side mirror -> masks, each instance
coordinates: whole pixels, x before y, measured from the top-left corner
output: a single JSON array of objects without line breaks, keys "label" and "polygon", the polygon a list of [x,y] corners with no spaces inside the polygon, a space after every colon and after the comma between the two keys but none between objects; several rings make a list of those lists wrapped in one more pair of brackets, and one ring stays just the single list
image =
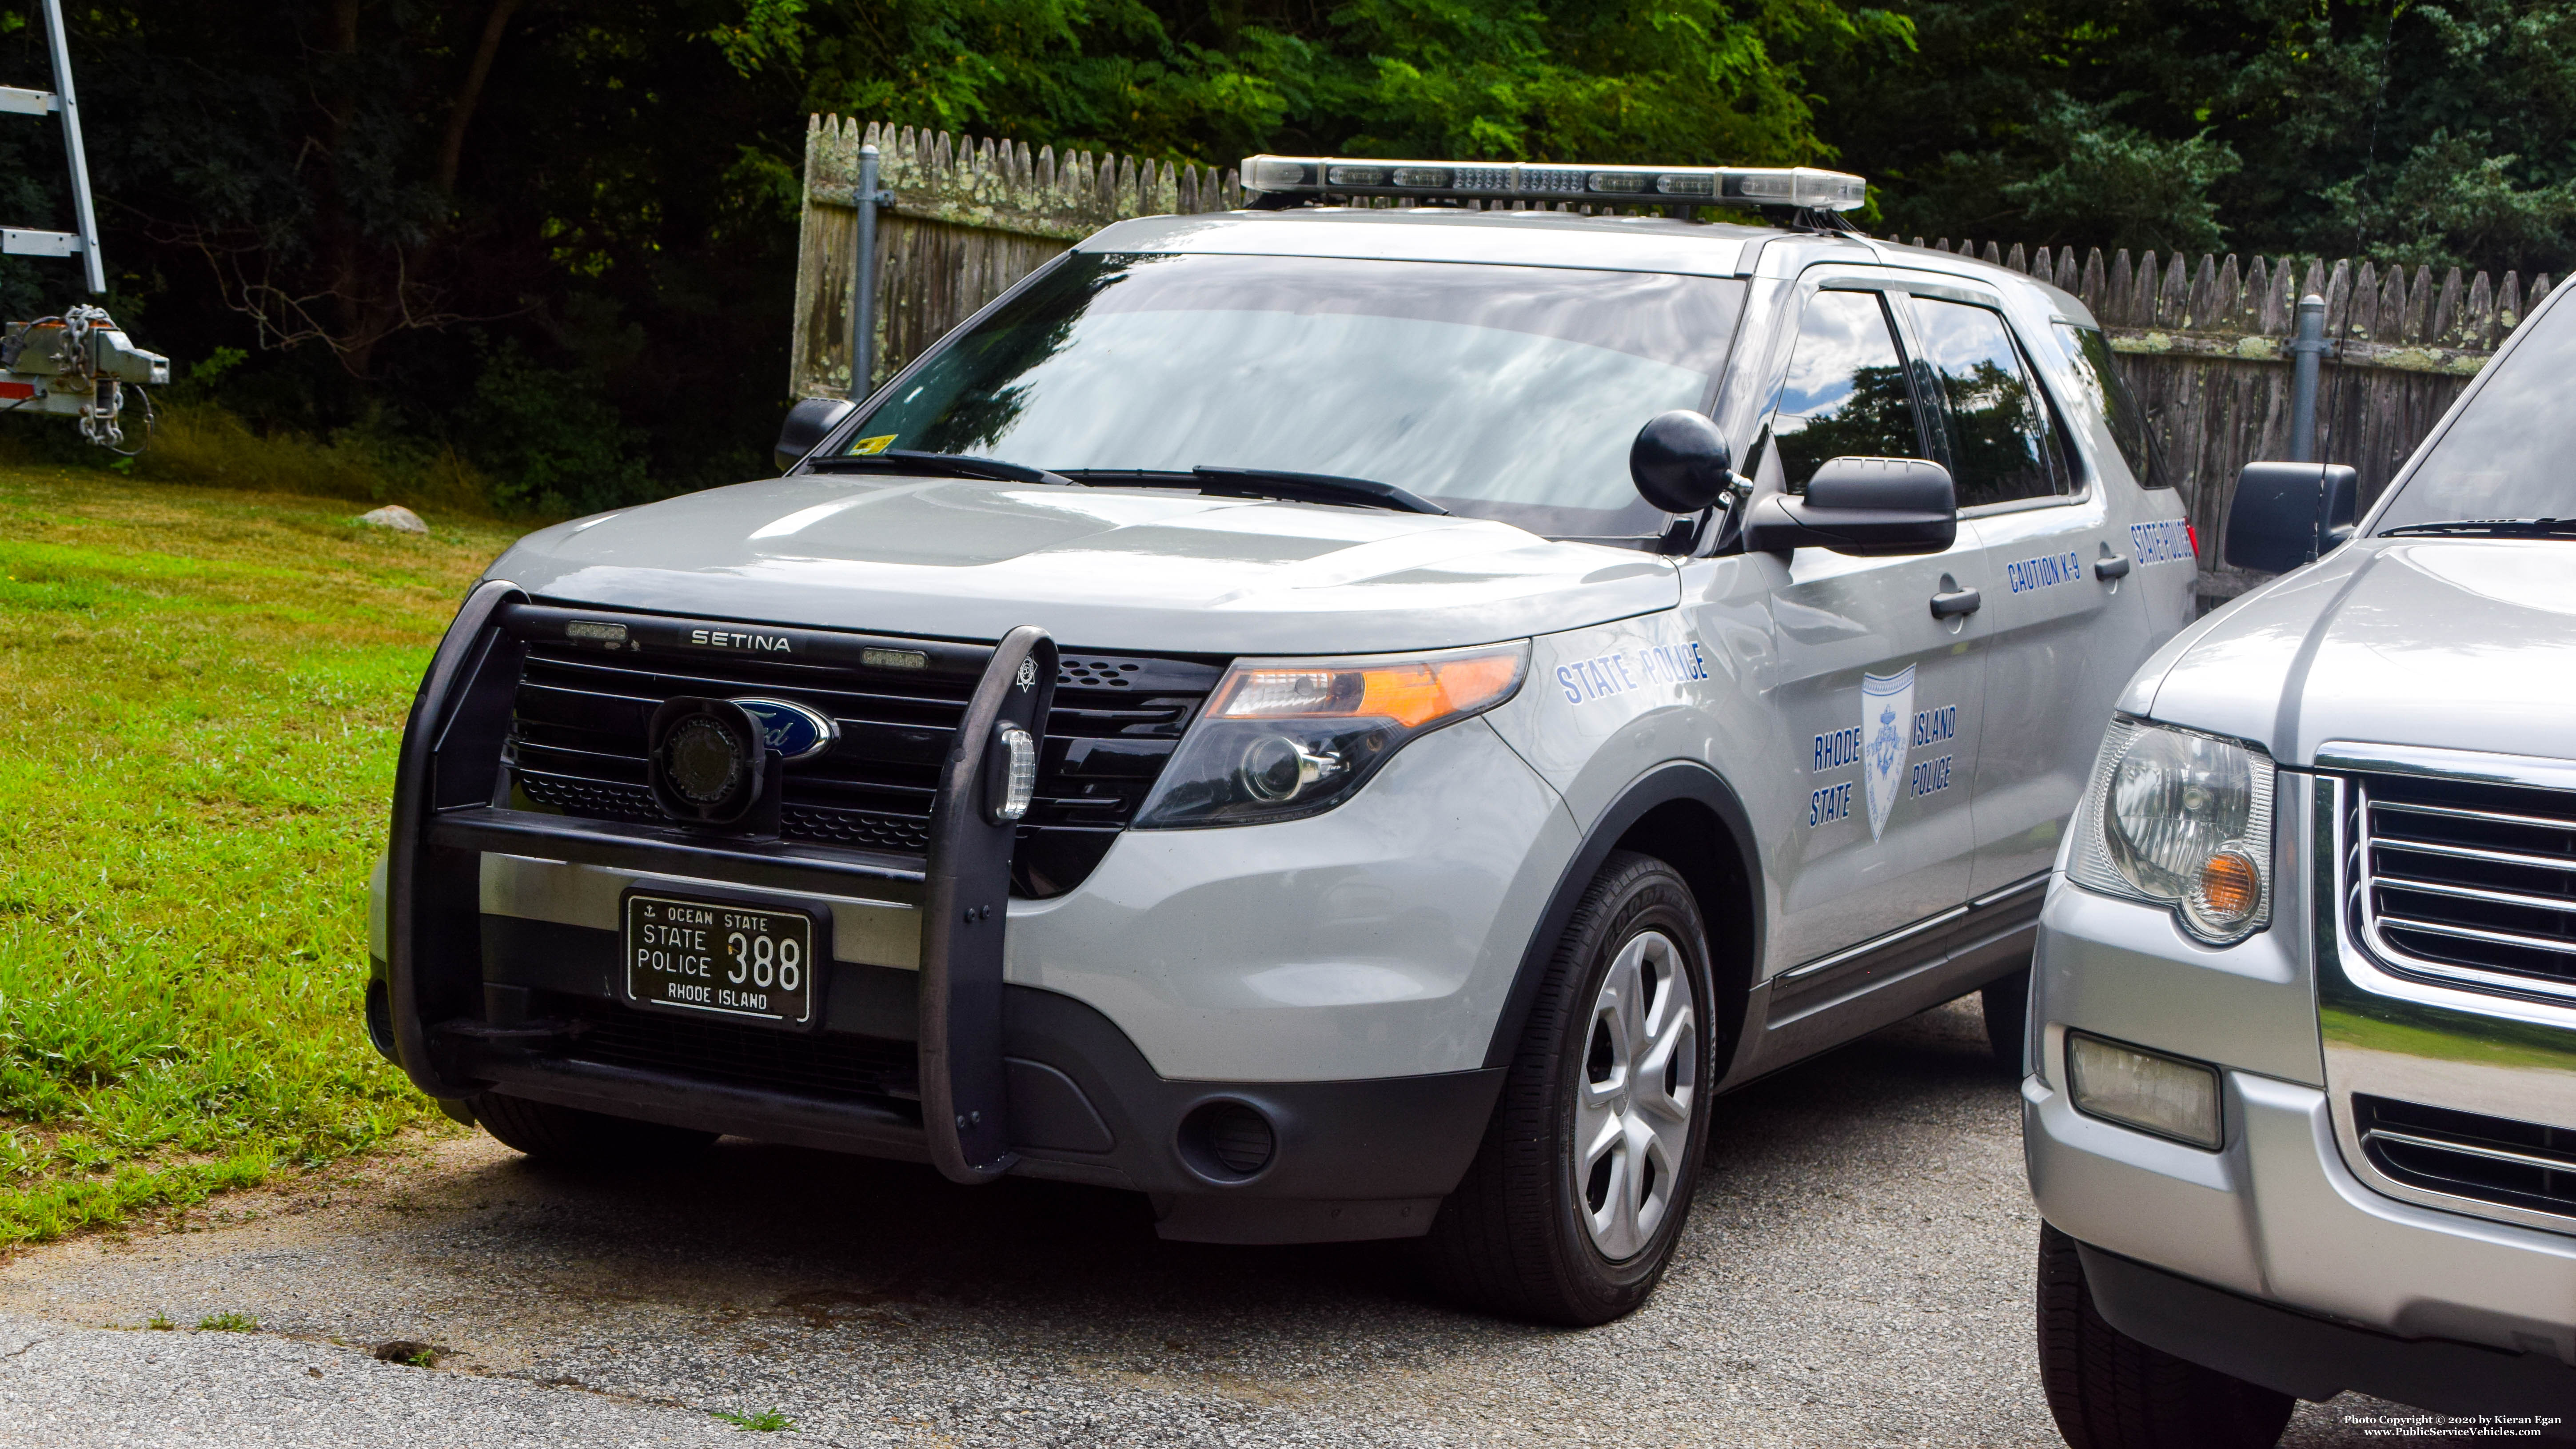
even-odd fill
[{"label": "side mirror", "polygon": [[773,462],[782,475],[814,449],[854,408],[847,400],[809,397],[796,401],[783,421],[773,453]]},{"label": "side mirror", "polygon": [[1695,514],[1713,505],[1736,481],[1731,468],[1731,449],[1711,419],[1690,410],[1669,410],[1649,420],[1633,440],[1630,458],[1632,479],[1639,494],[1656,509],[1672,514]]},{"label": "side mirror", "polygon": [[2230,566],[2268,573],[2288,572],[2320,557],[2348,539],[2358,511],[2358,473],[2352,466],[2314,463],[2258,462],[2246,465],[2239,474],[2224,541],[2223,561]]},{"label": "side mirror", "polygon": [[1744,528],[1744,547],[1749,551],[1786,552],[1801,546],[1821,547],[1848,555],[1868,557],[1938,553],[1952,546],[1958,532],[1954,480],[1942,464],[1918,459],[1839,457],[1823,462],[1809,481],[1803,498],[1779,492],[1766,497],[1752,509]]}]

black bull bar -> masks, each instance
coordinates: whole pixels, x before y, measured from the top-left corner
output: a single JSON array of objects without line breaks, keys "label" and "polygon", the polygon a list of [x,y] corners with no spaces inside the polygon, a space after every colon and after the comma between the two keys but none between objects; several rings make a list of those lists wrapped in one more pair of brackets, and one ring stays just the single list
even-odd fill
[{"label": "black bull bar", "polygon": [[[783,842],[771,834],[585,820],[511,808],[502,757],[529,637],[562,640],[568,622],[623,626],[639,639],[680,630],[694,619],[537,605],[513,584],[492,580],[473,591],[436,651],[406,722],[394,798],[387,884],[387,983],[396,1055],[414,1085],[437,1099],[468,1097],[490,1084],[456,1072],[439,1049],[442,1032],[481,1024],[480,857],[487,850],[822,895],[846,894],[853,885],[894,883],[917,891],[922,902],[917,1026],[923,1130],[931,1162],[961,1184],[993,1180],[1013,1167],[1002,1039],[1004,948],[1014,824],[995,820],[986,807],[987,781],[1007,765],[1000,727],[1016,723],[1041,741],[1057,672],[1056,645],[1042,629],[1020,626],[992,647],[933,645],[944,658],[985,654],[961,723],[940,768],[925,851],[919,855]],[[778,634],[853,651],[865,646],[923,649],[924,641],[781,629]],[[777,777],[773,751],[767,792],[775,798]]]}]

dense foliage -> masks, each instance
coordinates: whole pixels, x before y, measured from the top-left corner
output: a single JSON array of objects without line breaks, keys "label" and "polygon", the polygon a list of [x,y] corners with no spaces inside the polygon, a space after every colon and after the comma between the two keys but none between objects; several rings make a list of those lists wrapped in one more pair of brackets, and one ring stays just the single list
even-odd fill
[{"label": "dense foliage", "polygon": [[[1519,0],[192,0],[68,0],[119,314],[209,396],[258,427],[452,446],[493,478],[502,505],[563,512],[755,472],[782,402],[802,119],[813,109],[1219,164],[1251,150],[1837,163],[1873,178],[1879,226],[1909,234],[2316,254],[2564,270],[2576,221],[2576,0]],[[0,222],[55,226],[67,221],[51,124],[0,117]],[[0,262],[0,311],[23,317],[70,300],[68,266]],[[0,8],[0,83],[44,83],[31,0]]]}]

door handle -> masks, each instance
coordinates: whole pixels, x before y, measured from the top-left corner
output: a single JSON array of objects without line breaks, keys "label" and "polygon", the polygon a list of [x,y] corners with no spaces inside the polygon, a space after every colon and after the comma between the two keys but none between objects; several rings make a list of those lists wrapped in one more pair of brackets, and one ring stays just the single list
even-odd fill
[{"label": "door handle", "polygon": [[1971,614],[1981,608],[1982,600],[1980,592],[1973,588],[1961,588],[1937,593],[1930,598],[1931,615],[1938,620]]},{"label": "door handle", "polygon": [[2121,555],[2107,555],[2096,560],[2094,570],[2098,579],[2106,583],[2126,576],[2131,571],[2132,562],[2129,557]]}]

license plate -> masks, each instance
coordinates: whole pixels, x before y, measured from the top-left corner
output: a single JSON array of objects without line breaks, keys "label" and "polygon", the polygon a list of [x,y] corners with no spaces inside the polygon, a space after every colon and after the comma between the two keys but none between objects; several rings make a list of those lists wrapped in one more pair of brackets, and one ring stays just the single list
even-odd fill
[{"label": "license plate", "polygon": [[813,947],[814,919],[810,913],[631,891],[625,895],[621,939],[627,1000],[635,1005],[715,1014],[785,1026],[807,1026],[815,1022],[817,964]]}]

